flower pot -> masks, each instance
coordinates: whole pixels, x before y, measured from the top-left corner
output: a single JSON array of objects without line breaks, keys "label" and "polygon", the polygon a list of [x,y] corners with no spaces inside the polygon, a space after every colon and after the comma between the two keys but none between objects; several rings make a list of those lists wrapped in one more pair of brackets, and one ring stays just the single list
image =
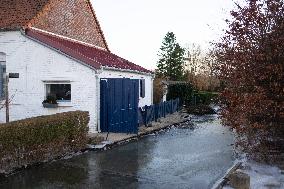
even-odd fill
[{"label": "flower pot", "polygon": [[42,103],[44,108],[57,108],[58,106],[58,104]]}]

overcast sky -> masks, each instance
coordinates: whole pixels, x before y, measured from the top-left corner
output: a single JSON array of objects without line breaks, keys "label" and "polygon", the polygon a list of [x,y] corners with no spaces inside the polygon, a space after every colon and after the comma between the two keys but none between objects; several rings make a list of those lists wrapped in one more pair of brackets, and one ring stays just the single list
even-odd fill
[{"label": "overcast sky", "polygon": [[181,45],[186,46],[186,44],[195,43],[200,44],[205,50],[209,42],[218,38],[225,27],[225,20],[229,15],[229,11],[233,8],[233,4],[232,0],[91,0],[109,46],[110,50],[114,53],[135,63],[150,69],[155,69],[158,58],[157,54],[161,45],[163,38],[169,30],[175,33],[178,41]]}]

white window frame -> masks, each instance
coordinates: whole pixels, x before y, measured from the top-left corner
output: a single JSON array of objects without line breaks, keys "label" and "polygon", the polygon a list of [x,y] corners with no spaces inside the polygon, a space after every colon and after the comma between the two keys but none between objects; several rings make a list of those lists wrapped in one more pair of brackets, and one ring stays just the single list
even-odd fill
[{"label": "white window frame", "polygon": [[0,78],[2,81],[2,86],[1,85],[0,87],[2,87],[2,95],[0,93],[0,101],[4,100],[5,98],[5,93],[6,77],[7,71],[6,67],[6,63],[7,57],[6,53],[2,52],[0,52],[0,54],[1,60],[0,58],[1,69],[5,68],[5,72],[3,72],[3,74],[4,75],[0,76],[4,78]]},{"label": "white window frame", "polygon": [[[145,78],[141,78],[140,80],[139,78],[139,98],[144,99],[146,96],[146,82]],[[144,96],[141,95],[142,91],[140,91],[144,88],[144,89]],[[142,87],[143,82],[144,80],[144,87],[143,86]]]},{"label": "white window frame", "polygon": [[44,81],[44,99],[48,98],[47,97],[47,85],[58,84],[70,84],[71,86],[71,100],[57,100],[58,106],[72,106],[72,82],[70,81]]}]

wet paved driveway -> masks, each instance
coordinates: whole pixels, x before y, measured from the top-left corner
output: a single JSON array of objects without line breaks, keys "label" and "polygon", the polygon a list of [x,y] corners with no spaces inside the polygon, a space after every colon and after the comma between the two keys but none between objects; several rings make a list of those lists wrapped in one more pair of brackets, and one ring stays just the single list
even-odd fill
[{"label": "wet paved driveway", "polygon": [[227,128],[222,127],[217,119],[211,116],[195,119],[194,127],[176,128],[163,132],[155,136],[149,136],[136,142],[134,142],[103,152],[90,152],[66,160],[62,160],[35,167],[24,171],[0,181],[0,188],[22,189],[29,188],[115,188],[139,188],[152,189],[156,188],[167,189],[180,189],[184,188],[203,189],[211,188],[215,181],[219,179],[233,163],[234,159],[232,153],[232,149],[233,137]]}]

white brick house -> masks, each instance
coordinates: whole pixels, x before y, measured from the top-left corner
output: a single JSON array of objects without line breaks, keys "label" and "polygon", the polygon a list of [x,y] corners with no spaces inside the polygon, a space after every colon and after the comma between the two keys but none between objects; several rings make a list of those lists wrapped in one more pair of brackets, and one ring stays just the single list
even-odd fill
[{"label": "white brick house", "polygon": [[[54,114],[55,113],[76,110],[82,110],[89,111],[90,115],[90,131],[95,132],[100,130],[98,127],[99,123],[100,103],[100,87],[99,83],[101,78],[118,78],[145,79],[145,98],[139,97],[139,106],[150,105],[152,101],[153,90],[152,86],[153,82],[153,75],[151,72],[102,66],[98,68],[93,67],[87,63],[72,57],[72,54],[68,55],[49,45],[20,31],[0,32],[0,48],[1,64],[6,66],[6,73],[19,73],[19,78],[9,79],[9,92],[11,101],[10,106],[10,120],[17,120],[40,115]],[[71,100],[63,100],[58,102],[58,108],[45,108],[41,105],[47,94],[47,88],[51,85],[63,85],[71,85]],[[2,108],[0,114],[0,121],[5,123],[5,108]],[[29,30],[40,35],[44,33],[36,30]],[[4,106],[4,100],[2,100],[0,105]],[[48,37],[51,33],[45,33]],[[65,41],[72,40],[64,38]],[[73,42],[79,44],[81,42]]]},{"label": "white brick house", "polygon": [[[88,111],[90,115],[90,122],[89,124],[90,132],[100,132],[100,112],[101,102],[100,80],[106,78],[120,78],[139,79],[140,87],[139,106],[150,105],[153,100],[153,72],[143,68],[113,54],[107,49],[91,44],[39,29],[30,26],[12,30],[0,29],[0,73],[2,78],[9,73],[19,73],[19,78],[13,78],[9,79],[9,97],[10,103],[9,107],[10,115],[10,121],[17,120],[42,115],[46,115],[69,111],[78,110]],[[1,123],[5,122],[5,104],[3,88],[6,80],[2,79],[0,83],[1,102],[0,119]],[[43,107],[42,103],[50,94],[55,95],[59,107],[53,108],[47,108]]]}]

